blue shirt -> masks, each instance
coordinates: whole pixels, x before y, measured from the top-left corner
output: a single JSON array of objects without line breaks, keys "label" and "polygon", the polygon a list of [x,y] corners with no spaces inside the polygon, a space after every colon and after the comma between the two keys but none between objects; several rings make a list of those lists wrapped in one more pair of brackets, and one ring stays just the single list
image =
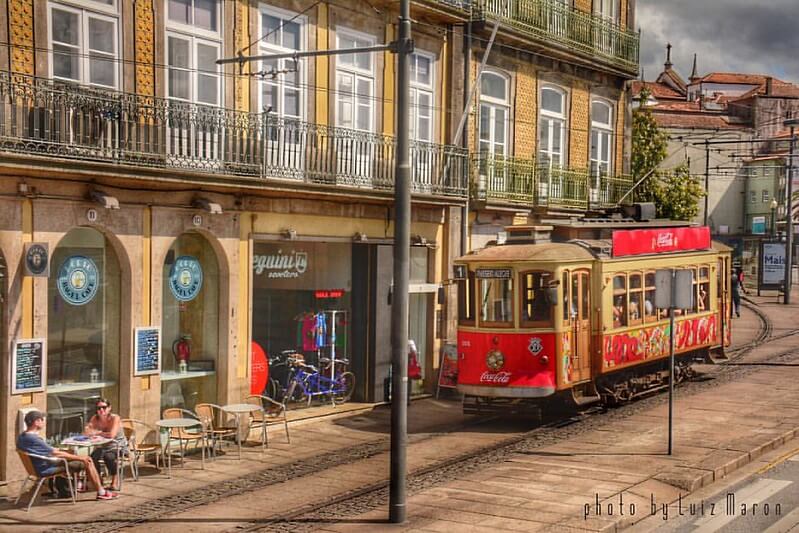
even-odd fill
[{"label": "blue shirt", "polygon": [[[25,452],[43,456],[52,456],[54,448],[49,445],[37,433],[26,431],[18,436],[17,441],[17,448]],[[60,465],[33,457],[31,457],[31,461],[35,469],[39,475],[44,476],[48,475],[55,471]]]}]

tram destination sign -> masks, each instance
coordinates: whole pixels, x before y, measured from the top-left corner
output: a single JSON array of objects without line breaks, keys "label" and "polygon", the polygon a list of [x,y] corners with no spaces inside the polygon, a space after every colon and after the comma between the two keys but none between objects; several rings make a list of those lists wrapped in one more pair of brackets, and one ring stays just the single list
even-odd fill
[{"label": "tram destination sign", "polygon": [[674,252],[711,249],[710,227],[690,227],[625,230],[613,231],[612,238],[612,257],[620,257],[638,255],[645,255]]},{"label": "tram destination sign", "polygon": [[11,365],[12,394],[22,394],[34,392],[43,392],[45,388],[46,364],[46,339],[19,339],[14,342]]},{"label": "tram destination sign", "polygon": [[512,270],[508,268],[478,268],[475,272],[476,277],[479,279],[512,279]]}]

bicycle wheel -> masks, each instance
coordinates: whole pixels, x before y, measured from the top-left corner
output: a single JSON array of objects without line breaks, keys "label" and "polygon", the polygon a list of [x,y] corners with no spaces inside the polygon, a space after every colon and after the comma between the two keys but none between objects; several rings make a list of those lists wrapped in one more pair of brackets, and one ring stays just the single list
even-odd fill
[{"label": "bicycle wheel", "polygon": [[333,402],[336,404],[341,404],[350,400],[354,391],[355,381],[355,376],[350,372],[344,372],[337,377],[335,387],[332,396]]},{"label": "bicycle wheel", "polygon": [[286,402],[294,402],[298,403],[309,402],[310,396],[306,394],[305,390],[295,379],[290,385],[286,392],[285,399]]},{"label": "bicycle wheel", "polygon": [[265,391],[265,395],[271,399],[281,403],[283,399],[282,396],[285,391],[282,388],[282,387],[278,381],[272,378],[270,378],[267,383]]}]

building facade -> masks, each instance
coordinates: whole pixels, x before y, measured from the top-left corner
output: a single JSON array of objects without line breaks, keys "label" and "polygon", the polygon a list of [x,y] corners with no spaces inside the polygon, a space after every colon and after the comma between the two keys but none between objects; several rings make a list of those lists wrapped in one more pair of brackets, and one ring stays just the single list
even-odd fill
[{"label": "building facade", "polygon": [[[392,268],[395,107],[395,59],[390,52],[248,62],[220,67],[216,60],[239,56],[389,44],[396,37],[396,5],[278,0],[268,3],[243,0],[0,0],[0,41],[10,43],[0,58],[0,325],[3,355],[0,436],[0,479],[15,480],[23,472],[12,450],[19,411],[33,406],[49,412],[47,438],[56,441],[83,426],[96,398],[107,397],[120,414],[153,423],[165,407],[241,401],[265,361],[255,359],[256,345],[271,358],[291,349],[313,357],[347,358],[356,378],[355,400],[381,401],[389,366],[389,318]],[[420,0],[413,3],[415,51],[411,61],[412,213],[410,335],[419,353],[423,377],[416,390],[433,390],[441,345],[455,336],[455,290],[446,284],[453,258],[484,242],[486,217],[494,228],[517,217],[563,216],[611,206],[626,192],[628,81],[638,72],[638,35],[632,32],[635,1],[535,0],[513,3]],[[44,344],[42,386],[20,386],[18,340]],[[143,356],[148,327],[160,327],[160,368],[148,369]],[[33,274],[43,257],[49,261],[49,276]]]}]

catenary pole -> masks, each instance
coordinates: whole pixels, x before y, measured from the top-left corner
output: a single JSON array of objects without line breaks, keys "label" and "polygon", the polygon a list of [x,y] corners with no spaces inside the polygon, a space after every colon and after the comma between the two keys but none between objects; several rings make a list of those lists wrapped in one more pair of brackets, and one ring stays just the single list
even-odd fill
[{"label": "catenary pole", "polygon": [[669,388],[668,411],[668,455],[672,455],[673,447],[673,404],[674,382],[675,373],[674,370],[675,356],[674,352],[675,336],[675,312],[676,290],[677,281],[676,280],[676,269],[671,269],[670,301],[670,305],[669,309],[670,321],[669,349],[670,353],[669,360]]},{"label": "catenary pole", "polygon": [[705,142],[705,187],[704,210],[704,220],[703,225],[708,226],[709,193],[709,187],[710,165],[710,153],[709,142],[707,139]]},{"label": "catenary pole", "polygon": [[410,53],[414,50],[411,35],[410,0],[400,0],[399,33],[397,45],[398,66],[397,71],[397,135],[395,179],[395,217],[393,263],[393,274],[394,282],[391,315],[392,383],[389,516],[390,523],[402,523],[406,520],[407,430],[407,355],[408,333],[410,232],[411,206],[410,181],[409,97],[410,87],[409,77]]},{"label": "catenary pole", "polygon": [[790,304],[790,298],[792,282],[793,232],[793,162],[795,147],[795,126],[792,119],[790,126],[790,146],[787,170],[786,199],[786,241],[784,291],[784,304]]}]

